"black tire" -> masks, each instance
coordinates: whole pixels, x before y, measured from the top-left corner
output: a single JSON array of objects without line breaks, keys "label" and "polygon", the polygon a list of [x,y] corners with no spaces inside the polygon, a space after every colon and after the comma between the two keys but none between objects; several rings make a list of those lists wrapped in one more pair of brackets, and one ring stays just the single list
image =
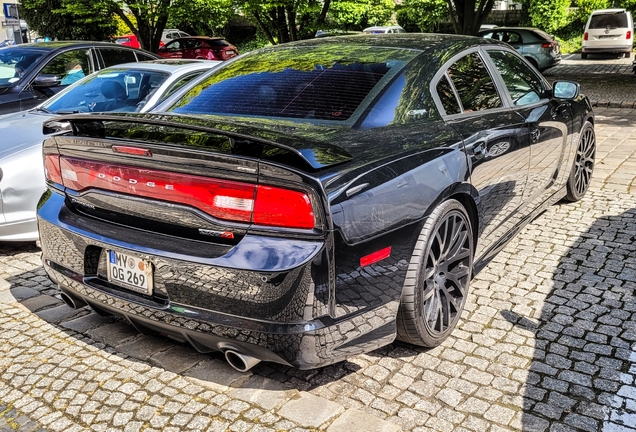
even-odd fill
[{"label": "black tire", "polygon": [[631,56],[631,52],[625,52],[623,55],[624,58],[630,58]]},{"label": "black tire", "polygon": [[581,53],[581,59],[586,59],[588,58],[588,54],[586,53]]},{"label": "black tire", "polygon": [[594,169],[596,144],[594,128],[591,123],[586,122],[581,131],[574,161],[567,183],[567,194],[565,200],[570,202],[574,202],[582,199],[589,187]]},{"label": "black tire", "polygon": [[427,219],[422,228],[415,246],[409,265],[397,317],[397,337],[401,341],[426,347],[433,347],[442,343],[451,333],[459,320],[467,299],[473,264],[473,235],[470,220],[465,209],[458,201],[451,199],[440,204]]}]

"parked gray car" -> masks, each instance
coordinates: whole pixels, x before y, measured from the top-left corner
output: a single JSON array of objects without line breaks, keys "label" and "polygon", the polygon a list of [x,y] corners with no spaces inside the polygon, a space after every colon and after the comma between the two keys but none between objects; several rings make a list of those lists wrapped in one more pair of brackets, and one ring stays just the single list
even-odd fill
[{"label": "parked gray car", "polygon": [[43,122],[59,114],[98,112],[147,112],[190,81],[222,62],[205,60],[158,60],[156,61],[124,64],[104,69],[81,80],[61,92],[38,107],[31,110],[0,116],[0,202],[0,241],[33,241],[38,239],[36,220],[36,204],[46,188],[42,155],[42,143],[44,139]]},{"label": "parked gray car", "polygon": [[498,40],[505,42],[512,46],[521,54],[536,68],[540,71],[544,71],[549,68],[557,66],[561,61],[560,43],[543,31],[537,28],[515,27],[496,27],[496,28],[480,31],[477,36]]}]

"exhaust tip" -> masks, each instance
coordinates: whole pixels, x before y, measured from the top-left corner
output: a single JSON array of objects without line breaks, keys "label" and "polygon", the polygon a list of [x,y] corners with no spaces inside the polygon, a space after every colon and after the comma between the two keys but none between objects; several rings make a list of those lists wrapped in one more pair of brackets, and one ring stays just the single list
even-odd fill
[{"label": "exhaust tip", "polygon": [[77,309],[86,306],[86,304],[83,300],[76,298],[73,297],[69,295],[62,291],[60,295],[63,302],[70,307],[74,309]]},{"label": "exhaust tip", "polygon": [[260,362],[260,359],[243,354],[237,351],[228,349],[224,353],[228,364],[236,370],[240,372],[246,372]]}]

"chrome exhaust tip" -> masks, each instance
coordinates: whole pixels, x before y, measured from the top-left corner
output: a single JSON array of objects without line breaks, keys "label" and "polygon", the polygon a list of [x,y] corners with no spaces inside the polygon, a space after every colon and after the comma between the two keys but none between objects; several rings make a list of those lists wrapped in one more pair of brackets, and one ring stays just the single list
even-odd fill
[{"label": "chrome exhaust tip", "polygon": [[82,300],[73,296],[69,295],[63,291],[62,291],[60,295],[63,302],[70,307],[74,309],[77,309],[86,306],[87,304]]},{"label": "chrome exhaust tip", "polygon": [[226,360],[231,367],[240,372],[246,372],[253,367],[258,364],[261,360],[241,353],[235,350],[229,349],[224,352]]}]

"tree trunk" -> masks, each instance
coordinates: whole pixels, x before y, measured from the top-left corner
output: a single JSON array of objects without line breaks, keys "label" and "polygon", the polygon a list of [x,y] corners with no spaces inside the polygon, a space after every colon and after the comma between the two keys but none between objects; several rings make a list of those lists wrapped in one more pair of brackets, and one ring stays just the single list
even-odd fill
[{"label": "tree trunk", "polygon": [[291,6],[286,6],[287,26],[289,30],[290,41],[294,41],[298,40],[296,28],[296,14]]},{"label": "tree trunk", "polygon": [[324,0],[323,6],[318,19],[317,23],[320,27],[324,24],[328,10],[329,10],[331,0]]},{"label": "tree trunk", "polygon": [[259,28],[263,33],[271,44],[273,45],[277,44],[276,43],[274,39],[273,36],[260,17],[258,13],[259,12],[253,12],[252,15],[254,18]]}]

